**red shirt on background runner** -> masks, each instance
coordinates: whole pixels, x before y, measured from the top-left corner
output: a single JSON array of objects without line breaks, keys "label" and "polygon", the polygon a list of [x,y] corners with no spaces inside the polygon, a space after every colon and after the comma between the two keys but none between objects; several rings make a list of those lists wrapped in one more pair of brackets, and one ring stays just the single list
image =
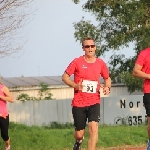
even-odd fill
[{"label": "red shirt on background runner", "polygon": [[[8,116],[7,102],[1,99],[0,100],[0,116],[4,117],[5,119],[7,115]],[[3,86],[4,85],[0,84],[0,94],[1,96],[5,96],[5,95],[2,91]]]},{"label": "red shirt on background runner", "polygon": [[[138,65],[142,66],[142,71],[148,74],[150,74],[150,48],[146,48],[145,50],[142,50],[138,56],[137,61],[136,59],[136,64],[138,64]],[[150,80],[149,79],[145,79],[144,81],[143,92],[146,93],[150,93]]]},{"label": "red shirt on background runner", "polygon": [[[65,71],[70,77],[73,73],[74,75],[74,81],[75,83],[79,83],[81,80],[86,82],[89,83],[88,87],[87,92],[85,92],[74,89],[74,97],[72,101],[72,106],[82,107],[87,106],[93,105],[98,103],[99,105],[100,101],[100,95],[98,91],[100,90],[100,84],[99,80],[101,76],[105,79],[106,79],[110,76],[109,75],[108,69],[105,63],[102,59],[96,58],[96,61],[93,63],[87,63],[84,58],[84,56],[80,56],[79,58],[75,58],[69,65]],[[93,88],[97,88],[95,89],[93,91]],[[95,84],[96,83],[98,84]]]}]

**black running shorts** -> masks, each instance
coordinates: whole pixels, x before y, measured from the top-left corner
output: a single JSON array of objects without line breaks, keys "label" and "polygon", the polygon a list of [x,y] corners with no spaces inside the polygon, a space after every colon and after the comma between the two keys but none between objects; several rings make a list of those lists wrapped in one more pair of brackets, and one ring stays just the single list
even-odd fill
[{"label": "black running shorts", "polygon": [[72,112],[74,121],[75,130],[79,130],[77,131],[85,129],[86,124],[87,120],[89,122],[96,121],[94,122],[99,122],[100,120],[100,104],[94,104],[94,105],[83,107],[77,107],[73,106],[72,108]]},{"label": "black running shorts", "polygon": [[150,93],[144,93],[143,100],[143,102],[145,106],[147,116],[149,116],[150,118]]},{"label": "black running shorts", "polygon": [[1,136],[4,141],[7,141],[9,138],[8,134],[9,122],[9,116],[7,116],[6,119],[2,117],[0,117],[0,126],[1,132]]}]

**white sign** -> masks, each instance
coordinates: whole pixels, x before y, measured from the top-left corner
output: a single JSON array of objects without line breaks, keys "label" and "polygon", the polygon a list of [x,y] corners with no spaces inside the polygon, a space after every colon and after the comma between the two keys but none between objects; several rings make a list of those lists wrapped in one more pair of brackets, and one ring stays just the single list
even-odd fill
[{"label": "white sign", "polygon": [[103,100],[103,104],[102,104],[104,109],[103,112],[102,116],[103,118],[103,123],[106,124],[121,124],[138,125],[144,123],[145,123],[146,119],[147,119],[146,114],[145,108],[143,105],[143,96],[141,95],[134,95],[132,96],[128,96],[108,97]]}]

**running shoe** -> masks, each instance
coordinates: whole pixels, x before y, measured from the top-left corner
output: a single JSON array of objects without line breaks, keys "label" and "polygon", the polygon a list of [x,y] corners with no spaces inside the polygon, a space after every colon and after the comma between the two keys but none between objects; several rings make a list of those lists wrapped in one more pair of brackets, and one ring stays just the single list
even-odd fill
[{"label": "running shoe", "polygon": [[81,148],[82,140],[79,144],[79,141],[76,141],[74,145],[72,150],[80,150]]},{"label": "running shoe", "polygon": [[150,150],[150,140],[148,140],[147,149],[148,150]]},{"label": "running shoe", "polygon": [[10,144],[9,147],[5,147],[5,150],[10,150]]}]

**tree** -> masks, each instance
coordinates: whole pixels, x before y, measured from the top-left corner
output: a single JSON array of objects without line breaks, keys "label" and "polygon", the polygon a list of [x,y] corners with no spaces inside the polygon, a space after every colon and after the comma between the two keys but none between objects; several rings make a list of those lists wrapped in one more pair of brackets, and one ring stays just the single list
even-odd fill
[{"label": "tree", "polygon": [[[83,17],[80,22],[74,23],[75,31],[75,38],[81,42],[82,37],[90,36],[93,37],[98,45],[98,52],[96,53],[97,57],[104,54],[104,52],[112,50],[119,50],[125,47],[129,47],[129,43],[134,43],[134,47],[135,55],[134,57],[127,58],[123,55],[112,55],[109,62],[111,75],[113,82],[122,82],[126,84],[129,92],[133,92],[136,90],[141,90],[142,86],[142,80],[132,77],[132,71],[136,57],[140,50],[144,49],[150,46],[150,1],[146,0],[88,0],[83,6],[83,10],[87,11],[95,16],[95,18],[98,23],[97,27],[90,22],[92,21],[85,21]],[[80,3],[80,0],[72,0],[76,3]]]},{"label": "tree", "polygon": [[[19,38],[17,33],[19,31],[17,30],[24,26],[26,22],[28,18],[27,19],[28,14],[27,11],[27,7],[32,0],[0,0],[0,37],[0,57],[3,57],[11,54],[21,49],[24,44],[22,42],[20,36]],[[20,43],[21,40],[21,45]]]},{"label": "tree", "polygon": [[25,101],[28,100],[52,100],[52,96],[54,95],[50,92],[49,86],[44,83],[40,83],[39,85],[40,89],[37,96],[36,97],[30,96],[29,95],[25,93],[21,93],[17,98],[17,100]]}]

